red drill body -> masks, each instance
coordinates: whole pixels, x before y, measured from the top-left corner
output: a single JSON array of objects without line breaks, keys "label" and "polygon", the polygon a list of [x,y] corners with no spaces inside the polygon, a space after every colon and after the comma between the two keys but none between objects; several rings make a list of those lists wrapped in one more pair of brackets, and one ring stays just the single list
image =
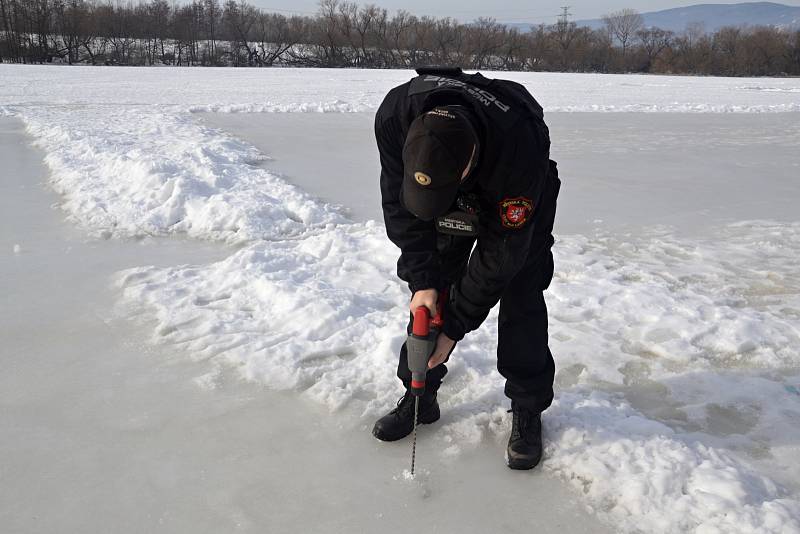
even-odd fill
[{"label": "red drill body", "polygon": [[414,312],[412,332],[408,337],[406,345],[409,369],[412,375],[411,386],[412,395],[419,396],[424,395],[428,363],[434,351],[437,338],[443,323],[442,314],[442,305],[445,295],[441,294],[437,304],[436,316],[431,317],[430,310],[424,306],[418,307]]}]

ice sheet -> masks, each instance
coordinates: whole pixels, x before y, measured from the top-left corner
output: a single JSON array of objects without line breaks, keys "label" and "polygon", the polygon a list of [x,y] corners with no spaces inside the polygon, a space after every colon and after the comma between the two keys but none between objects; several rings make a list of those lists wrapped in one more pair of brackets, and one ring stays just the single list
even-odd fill
[{"label": "ice sheet", "polygon": [[[85,66],[58,67],[0,64],[0,114],[5,107],[13,111],[25,107],[60,104],[70,106],[160,105],[176,110],[333,112],[374,111],[390,88],[408,80],[415,73],[405,70],[276,68],[268,69],[198,68],[178,68],[160,69],[117,67],[98,68]],[[800,111],[800,81],[795,78],[734,78],[678,76],[491,72],[483,71],[488,76],[512,79],[525,85],[548,111],[572,111],[611,112],[615,111],[724,113],[729,112],[779,112]]]},{"label": "ice sheet", "polygon": [[[797,220],[797,201],[800,195],[797,177],[800,173],[800,121],[797,114],[735,114],[547,113],[546,117],[553,141],[552,156],[558,161],[562,184],[556,229],[561,234],[587,233],[599,228],[636,232],[639,228],[665,224],[696,236],[710,224],[723,224],[748,219]],[[274,114],[198,113],[204,124],[221,129],[250,144],[268,156],[260,165],[328,202],[344,206],[356,220],[382,220],[378,182],[379,165],[372,124],[373,113],[328,114]],[[314,146],[316,158],[308,158],[308,145]]]},{"label": "ice sheet", "polygon": [[[126,269],[115,278],[126,310],[156,324],[153,340],[204,362],[203,386],[215,388],[231,370],[257,383],[298,392],[329,407],[337,417],[362,416],[366,422],[391,405],[395,384],[390,371],[401,335],[408,295],[391,273],[396,251],[384,238],[381,224],[350,220],[339,210],[288,184],[264,167],[257,148],[189,117],[188,110],[267,111],[373,111],[387,88],[406,79],[408,72],[172,69],[52,69],[3,66],[2,113],[20,116],[47,156],[51,184],[63,194],[63,208],[86,229],[106,236],[189,235],[238,243],[227,258],[219,262]],[[597,223],[591,230],[559,235],[556,278],[550,295],[553,346],[559,363],[557,402],[545,416],[548,470],[576,486],[597,513],[627,531],[780,532],[800,530],[796,458],[800,397],[795,392],[798,380],[798,225],[778,204],[777,218],[760,222],[744,215],[731,225],[716,221],[698,235],[660,227],[624,231]],[[549,110],[757,112],[798,110],[797,80],[758,81],[705,78],[621,77],[517,74]],[[495,317],[457,349],[443,402],[448,415],[432,438],[442,452],[441,461],[463,457],[501,440],[509,421],[493,360]],[[797,132],[783,125],[772,136],[762,129],[755,146],[741,134],[730,147],[720,147],[713,128],[699,151],[729,150],[730,166],[712,177],[706,200],[729,182],[748,197],[758,190],[752,178],[752,151],[765,161],[795,143]],[[668,138],[653,141],[644,155],[633,142],[621,146],[609,136],[588,139],[637,168],[690,144],[677,120]],[[637,200],[657,194],[655,205],[662,214],[674,209],[673,171],[637,191]],[[766,206],[777,196],[796,194],[792,180],[764,180]],[[796,160],[778,156],[773,169],[796,167]],[[664,163],[664,169],[681,170],[686,162],[679,158]],[[720,210],[732,197],[721,195]]]}]

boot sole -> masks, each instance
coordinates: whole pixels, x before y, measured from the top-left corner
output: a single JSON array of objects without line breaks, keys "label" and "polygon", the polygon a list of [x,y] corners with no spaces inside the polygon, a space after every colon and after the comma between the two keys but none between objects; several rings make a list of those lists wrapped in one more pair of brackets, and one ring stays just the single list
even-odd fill
[{"label": "boot sole", "polygon": [[507,449],[505,457],[507,466],[513,470],[530,470],[537,466],[541,461],[541,454],[537,459],[526,455],[510,455]]}]

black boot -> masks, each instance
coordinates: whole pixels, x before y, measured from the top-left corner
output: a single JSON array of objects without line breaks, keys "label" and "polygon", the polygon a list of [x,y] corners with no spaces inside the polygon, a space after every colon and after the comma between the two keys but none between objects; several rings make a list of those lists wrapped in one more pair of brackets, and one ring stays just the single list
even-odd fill
[{"label": "black boot", "polygon": [[[414,419],[414,396],[407,392],[397,401],[397,407],[377,421],[373,429],[373,436],[382,441],[396,441],[408,435],[413,431]],[[435,392],[427,393],[420,397],[419,405],[418,424],[430,424],[440,419],[440,412]]]},{"label": "black boot", "polygon": [[512,469],[526,470],[531,469],[537,465],[542,458],[541,414],[527,410],[519,406],[512,401],[512,407],[513,419],[511,435],[508,443],[506,457],[507,465]]}]

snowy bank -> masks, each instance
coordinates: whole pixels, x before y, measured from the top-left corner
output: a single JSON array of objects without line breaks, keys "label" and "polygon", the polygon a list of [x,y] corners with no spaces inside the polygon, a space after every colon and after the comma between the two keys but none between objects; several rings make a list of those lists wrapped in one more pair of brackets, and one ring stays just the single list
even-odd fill
[{"label": "snowy bank", "polygon": [[[84,105],[99,109],[103,105],[156,105],[180,111],[198,110],[215,111],[271,111],[310,112],[375,111],[389,89],[408,80],[415,73],[404,70],[315,69],[307,68],[240,69],[220,68],[185,69],[157,69],[122,67],[93,67],[77,66],[62,68],[0,64],[0,114],[4,106],[17,111],[42,104]],[[675,76],[491,72],[486,75],[511,79],[524,84],[548,111],[619,112],[685,112],[718,113],[785,112],[800,111],[800,80],[791,78],[782,79]]]}]

